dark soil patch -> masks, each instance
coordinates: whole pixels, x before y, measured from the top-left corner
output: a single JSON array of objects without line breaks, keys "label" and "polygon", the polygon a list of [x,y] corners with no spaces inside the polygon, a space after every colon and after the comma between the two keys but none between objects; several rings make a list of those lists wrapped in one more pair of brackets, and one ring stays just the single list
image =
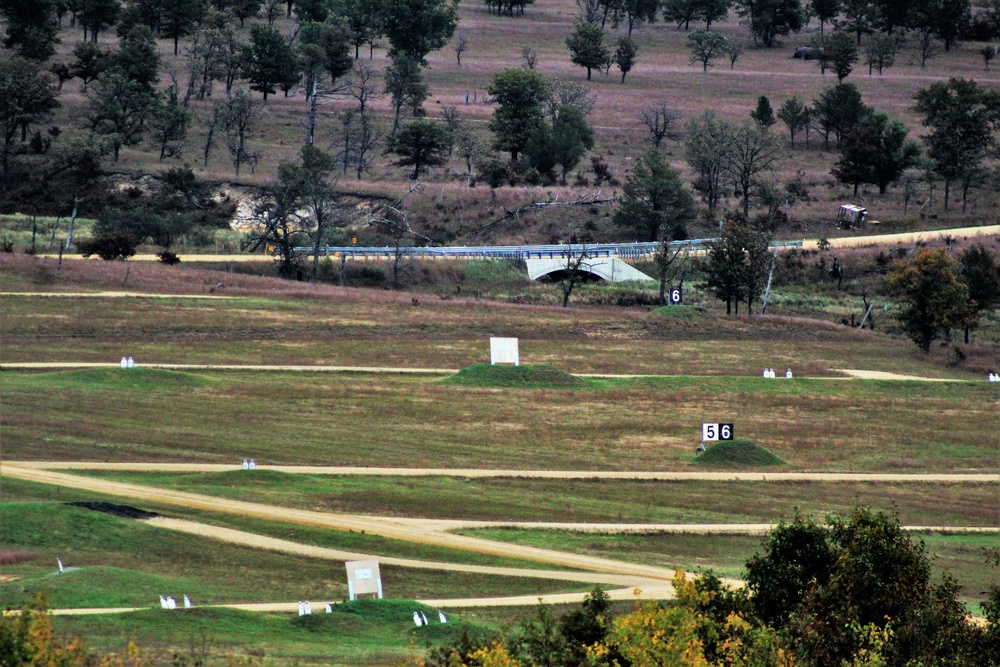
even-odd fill
[{"label": "dark soil patch", "polygon": [[79,501],[66,503],[71,506],[80,507],[109,514],[123,518],[144,520],[157,517],[162,515],[155,512],[150,512],[131,506],[114,504],[106,502],[88,501]]}]

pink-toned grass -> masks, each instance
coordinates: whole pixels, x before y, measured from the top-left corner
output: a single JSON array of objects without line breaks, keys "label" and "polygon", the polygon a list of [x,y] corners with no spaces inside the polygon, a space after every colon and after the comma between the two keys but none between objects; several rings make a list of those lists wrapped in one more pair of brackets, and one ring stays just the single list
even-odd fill
[{"label": "pink-toned grass", "polygon": [[36,558],[36,554],[30,551],[13,549],[2,549],[0,552],[0,566],[4,566],[13,565],[35,559]]}]

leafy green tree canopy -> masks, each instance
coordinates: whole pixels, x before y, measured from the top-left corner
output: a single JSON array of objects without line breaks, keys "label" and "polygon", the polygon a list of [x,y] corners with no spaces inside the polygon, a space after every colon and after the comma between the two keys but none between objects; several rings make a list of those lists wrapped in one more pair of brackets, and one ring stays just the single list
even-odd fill
[{"label": "leafy green tree canopy", "polygon": [[580,23],[565,42],[571,54],[571,62],[587,69],[587,79],[591,80],[592,69],[604,67],[611,57],[610,53],[604,42],[605,35],[604,30],[598,23]]},{"label": "leafy green tree canopy", "polygon": [[929,352],[932,342],[943,335],[948,329],[970,326],[974,323],[975,313],[971,307],[968,288],[959,278],[954,266],[944,250],[931,250],[923,249],[909,262],[896,264],[888,278],[888,283],[900,302],[899,318],[905,331],[924,353]]},{"label": "leafy green tree canopy", "polygon": [[516,161],[518,156],[524,149],[532,133],[544,120],[543,105],[548,98],[549,91],[545,79],[536,71],[518,68],[505,70],[494,77],[487,91],[496,103],[496,109],[488,127],[494,135],[494,148],[511,154],[511,160]]}]

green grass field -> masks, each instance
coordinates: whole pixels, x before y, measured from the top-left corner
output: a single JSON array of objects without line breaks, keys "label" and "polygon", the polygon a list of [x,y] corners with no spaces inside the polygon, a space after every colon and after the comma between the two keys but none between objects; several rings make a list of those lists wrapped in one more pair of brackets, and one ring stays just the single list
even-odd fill
[{"label": "green grass field", "polygon": [[[34,557],[3,569],[5,575],[19,577],[0,585],[0,607],[17,607],[42,592],[54,608],[157,606],[159,595],[186,593],[199,604],[219,604],[245,602],[284,602],[305,599],[340,601],[348,597],[343,562],[327,561],[213,541],[81,508],[51,503],[0,503],[0,542],[5,549],[30,551]],[[471,588],[485,595],[524,594],[586,590],[586,585],[531,579],[522,580],[483,574],[444,573],[432,570],[386,566],[382,568],[383,584],[388,596],[395,599],[463,597]],[[392,554],[392,547],[375,540],[350,545],[349,539],[324,540],[309,532],[271,526],[271,530],[283,539],[323,545],[332,541],[340,549],[363,546],[378,554]],[[444,550],[410,550],[405,555],[413,559],[445,556]],[[57,573],[56,558],[77,569],[61,574]]]},{"label": "green grass field", "polygon": [[437,616],[435,610],[409,601],[358,601],[335,606],[332,614],[318,613],[306,617],[248,612],[228,609],[154,610],[106,616],[59,618],[60,630],[88,637],[94,648],[122,651],[126,639],[132,639],[160,660],[170,661],[175,654],[178,659],[195,660],[200,658],[210,663],[271,664],[381,665],[398,663],[408,656],[418,655],[426,646],[440,644],[456,637],[467,627],[472,633],[487,634],[499,625],[464,621],[464,615],[451,615],[447,624],[434,623],[422,628],[415,628],[411,617],[414,610],[423,610],[429,619]]},{"label": "green grass field", "polygon": [[54,372],[8,372],[0,375],[0,398],[8,408],[3,451],[11,459],[36,459],[38,441],[44,442],[46,459],[232,462],[251,456],[263,463],[429,467],[656,470],[692,469],[702,421],[734,422],[736,437],[752,439],[799,470],[929,472],[998,470],[993,421],[995,390],[989,383],[942,383],[809,380],[767,380],[755,377],[686,377],[593,381],[579,389],[505,389],[456,385],[436,379],[386,375],[209,372],[183,373],[136,369],[131,374],[113,369]]},{"label": "green grass field", "polygon": [[[762,538],[753,536],[644,533],[634,533],[613,535],[536,529],[478,529],[461,531],[468,535],[546,548],[558,548],[575,552],[697,572],[710,569],[721,575],[738,578],[743,576],[745,564],[749,557],[761,550]],[[961,599],[976,605],[983,600],[988,582],[996,580],[996,571],[987,563],[985,550],[1000,548],[1000,535],[948,535],[920,533],[911,537],[915,541],[923,541],[932,564],[935,579],[947,572],[954,576],[962,586]]]}]

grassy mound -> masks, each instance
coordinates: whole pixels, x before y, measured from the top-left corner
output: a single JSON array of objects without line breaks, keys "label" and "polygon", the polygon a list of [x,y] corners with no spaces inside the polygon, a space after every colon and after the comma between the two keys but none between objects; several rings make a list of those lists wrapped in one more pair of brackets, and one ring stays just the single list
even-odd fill
[{"label": "grassy mound", "polygon": [[446,379],[445,383],[466,386],[512,388],[522,387],[527,388],[577,387],[587,384],[584,380],[564,371],[548,365],[523,365],[519,366],[505,365],[475,364],[462,369],[456,374]]},{"label": "grassy mound", "polygon": [[140,391],[173,390],[193,388],[205,385],[208,381],[191,373],[168,370],[141,368],[126,369],[114,368],[89,368],[40,374],[34,377],[38,382],[59,389],[96,388],[114,390]]},{"label": "grassy mound", "polygon": [[695,459],[696,463],[707,466],[755,467],[784,465],[785,461],[765,448],[749,440],[734,440],[730,441],[721,441],[707,448],[707,450]]}]

